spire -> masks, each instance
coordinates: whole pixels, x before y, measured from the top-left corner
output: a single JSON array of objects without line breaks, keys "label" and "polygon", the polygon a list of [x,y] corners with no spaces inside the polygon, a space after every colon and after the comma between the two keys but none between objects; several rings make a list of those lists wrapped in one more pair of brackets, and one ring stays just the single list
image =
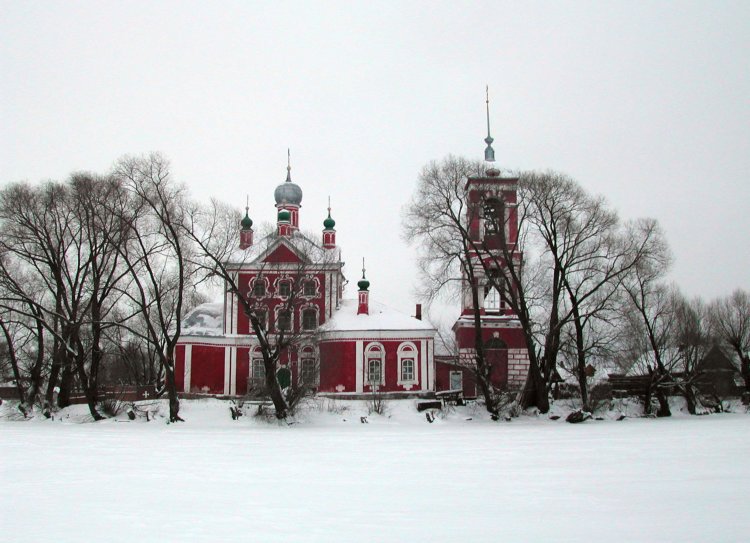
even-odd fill
[{"label": "spire", "polygon": [[291,182],[291,178],[290,171],[291,173],[290,156],[290,150],[288,147],[288,160],[287,173],[286,182]]},{"label": "spire", "polygon": [[494,140],[491,136],[490,129],[489,101],[488,87],[487,84],[486,91],[486,103],[487,125],[487,136],[484,140],[488,147],[485,150],[485,161],[491,162],[495,162],[494,150],[491,145]]}]

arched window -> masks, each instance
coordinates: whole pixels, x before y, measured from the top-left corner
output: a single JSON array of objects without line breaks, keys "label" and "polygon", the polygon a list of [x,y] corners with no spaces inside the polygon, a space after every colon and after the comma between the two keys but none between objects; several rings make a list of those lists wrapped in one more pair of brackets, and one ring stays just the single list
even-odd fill
[{"label": "arched window", "polygon": [[288,298],[291,294],[291,282],[287,280],[283,280],[278,283],[278,295],[283,298]]},{"label": "arched window", "polygon": [[317,293],[317,287],[315,279],[306,279],[303,283],[303,296],[308,297],[315,297]]},{"label": "arched window", "polygon": [[290,310],[282,309],[277,312],[276,321],[276,326],[277,332],[284,331],[289,333],[292,329],[293,324],[292,321],[292,314]]},{"label": "arched window", "polygon": [[266,279],[261,276],[257,276],[254,280],[251,281],[252,295],[253,298],[261,298],[265,296],[267,287],[266,284]]},{"label": "arched window", "polygon": [[261,351],[259,346],[255,346],[250,352],[250,368],[251,388],[258,389],[265,387],[265,367]]},{"label": "arched window", "polygon": [[404,386],[407,390],[417,383],[417,366],[418,352],[416,346],[410,342],[400,344],[397,352],[398,358],[398,367],[399,375],[398,384]]},{"label": "arched window", "polygon": [[318,312],[316,308],[306,308],[302,310],[302,329],[308,331],[313,330],[317,328],[318,324]]},{"label": "arched window", "polygon": [[484,309],[488,312],[496,313],[500,311],[501,305],[501,298],[500,294],[496,288],[491,287],[487,293],[484,300]]},{"label": "arched window", "polygon": [[318,382],[318,366],[316,360],[315,351],[313,347],[308,345],[304,347],[300,350],[300,371],[299,373],[300,385],[311,387],[317,386]]},{"label": "arched window", "polygon": [[[258,320],[262,330],[266,330],[267,324],[267,318],[268,310],[263,307],[257,307],[253,309],[253,313]],[[252,324],[248,318],[248,325],[250,334],[254,334],[254,330]]]},{"label": "arched window", "polygon": [[485,200],[483,208],[483,215],[486,233],[491,234],[496,233],[501,225],[502,219],[500,216],[501,204],[499,200],[493,197]]},{"label": "arched window", "polygon": [[367,385],[371,386],[381,386],[385,384],[385,373],[384,369],[385,351],[381,343],[370,343],[367,347],[365,353],[365,380]]}]

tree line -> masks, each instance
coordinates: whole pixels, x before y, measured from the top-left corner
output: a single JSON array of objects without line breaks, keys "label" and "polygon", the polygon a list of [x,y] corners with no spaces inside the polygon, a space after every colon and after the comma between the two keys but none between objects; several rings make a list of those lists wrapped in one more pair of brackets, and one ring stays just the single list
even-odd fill
[{"label": "tree line", "polygon": [[[502,199],[473,205],[466,190],[467,178],[487,178],[487,170],[483,162],[451,156],[425,165],[419,177],[417,188],[405,211],[404,237],[417,245],[419,252],[420,296],[430,302],[448,297],[454,300],[463,287],[470,291],[475,327],[478,331],[484,297],[494,288],[519,321],[529,355],[529,374],[520,399],[523,407],[536,406],[543,413],[549,410],[549,398],[558,374],[575,379],[583,410],[593,411],[592,385],[605,372],[637,365],[649,378],[644,407],[648,414],[655,398],[659,415],[670,415],[666,392],[676,390],[686,398],[689,411],[695,414],[699,363],[714,344],[721,344],[740,361],[746,389],[750,392],[750,296],[742,289],[708,303],[699,298],[688,298],[666,277],[673,259],[665,236],[656,219],[622,220],[603,197],[590,194],[573,179],[558,172],[518,172],[508,177],[517,178],[518,203],[509,204]],[[477,331],[470,367],[490,413],[497,417],[507,392],[493,387],[482,337]],[[493,245],[469,231],[476,219],[501,239]],[[506,237],[517,219],[519,236],[514,246]]]},{"label": "tree line", "polygon": [[[301,390],[282,390],[276,371],[281,355],[301,337],[294,330],[270,333],[250,289],[240,283],[234,266],[245,256],[237,253],[238,210],[218,202],[195,202],[171,174],[168,161],[160,154],[121,158],[107,174],[75,173],[64,182],[12,183],[0,190],[0,318],[1,376],[15,382],[22,412],[38,407],[47,410],[69,405],[72,393],[82,392],[94,420],[102,419],[99,406],[102,382],[155,386],[157,394],[168,397],[170,421],[182,420],[175,380],[175,351],[186,312],[206,300],[200,288],[207,284],[227,288],[247,315],[262,354],[266,384],[277,417],[285,418]],[[518,176],[518,245],[506,244],[508,213],[502,200],[489,208],[469,205],[465,189],[466,177],[486,175],[483,163],[452,157],[428,164],[420,174],[417,189],[406,210],[405,235],[418,245],[422,298],[428,302],[457,292],[467,277],[476,318],[488,290],[495,289],[518,318],[529,354],[530,370],[520,403],[546,411],[557,373],[574,376],[584,409],[592,409],[591,384],[607,368],[639,365],[649,378],[646,412],[655,398],[657,414],[669,415],[666,391],[679,390],[695,411],[698,364],[712,344],[720,343],[740,359],[746,386],[750,386],[750,298],[743,289],[709,302],[687,298],[666,278],[672,259],[664,234],[655,219],[622,220],[603,198],[589,194],[571,178],[555,172],[521,172]],[[498,415],[505,392],[493,388],[483,343],[478,337],[472,369],[489,412]],[[492,249],[470,234],[471,213],[480,213],[484,226],[498,233],[502,242]],[[306,271],[304,265],[294,272],[296,293]],[[290,295],[286,311],[301,301]]]},{"label": "tree line", "polygon": [[[175,353],[186,313],[207,299],[205,292],[221,287],[231,294],[246,314],[258,343],[265,370],[265,392],[271,399],[276,417],[284,419],[297,401],[312,388],[311,382],[283,388],[276,373],[284,351],[300,341],[302,330],[268,329],[262,306],[247,286],[240,284],[237,268],[249,254],[238,250],[239,210],[216,201],[200,202],[191,199],[186,187],[174,179],[167,159],[158,153],[119,159],[108,174],[74,173],[65,182],[50,181],[34,185],[25,182],[11,183],[0,190],[0,222],[4,235],[0,241],[0,379],[14,381],[23,414],[37,408],[46,413],[70,405],[72,394],[83,394],[93,420],[100,420],[102,383],[154,386],[156,394],[169,399],[169,421],[180,421],[180,405],[175,378]],[[298,296],[316,247],[309,237],[299,234],[293,241],[305,261],[286,273],[291,278],[291,292],[280,312],[291,313],[304,301]],[[257,246],[264,250],[273,240],[271,226],[263,228]]]}]

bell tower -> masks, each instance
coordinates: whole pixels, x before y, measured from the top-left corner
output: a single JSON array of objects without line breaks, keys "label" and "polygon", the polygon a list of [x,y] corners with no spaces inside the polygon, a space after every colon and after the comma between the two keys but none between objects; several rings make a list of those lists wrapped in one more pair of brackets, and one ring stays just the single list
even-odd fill
[{"label": "bell tower", "polygon": [[[472,260],[476,285],[472,285],[465,274],[462,283],[462,311],[453,328],[459,350],[459,357],[470,365],[476,356],[478,334],[481,338],[486,360],[491,366],[491,382],[498,388],[520,388],[524,384],[528,368],[528,353],[518,319],[510,305],[505,302],[506,294],[505,289],[516,289],[516,284],[509,284],[508,266],[518,270],[522,262],[522,253],[518,245],[518,218],[517,207],[518,177],[504,175],[496,165],[490,126],[488,91],[486,100],[487,122],[484,174],[467,178],[464,189],[466,197],[466,221],[469,236],[475,248],[469,255]],[[475,311],[479,312],[480,335],[476,330]],[[476,286],[479,308],[474,307],[473,291]]]}]

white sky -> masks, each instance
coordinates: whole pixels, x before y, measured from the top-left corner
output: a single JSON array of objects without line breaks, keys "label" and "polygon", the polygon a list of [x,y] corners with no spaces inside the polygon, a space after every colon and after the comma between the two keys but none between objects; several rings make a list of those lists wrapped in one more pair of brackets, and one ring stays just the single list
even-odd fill
[{"label": "white sky", "polygon": [[750,67],[750,2],[207,2],[0,2],[0,183],[21,180],[63,179],[74,170],[106,171],[119,156],[159,150],[171,159],[174,173],[199,198],[216,197],[243,207],[246,193],[251,197],[251,216],[257,223],[274,220],[273,189],[285,179],[286,149],[291,146],[293,180],[303,188],[302,229],[321,230],[329,194],[352,286],[357,280],[362,255],[366,257],[372,297],[406,312],[413,312],[415,271],[412,252],[401,239],[401,209],[412,193],[420,166],[451,153],[480,159],[485,135],[484,86],[489,83],[495,152],[501,168],[554,169],[568,173],[593,192],[604,194],[624,218],[655,216],[663,224],[676,257],[672,278],[690,295],[718,296],[738,287],[750,288]]}]

